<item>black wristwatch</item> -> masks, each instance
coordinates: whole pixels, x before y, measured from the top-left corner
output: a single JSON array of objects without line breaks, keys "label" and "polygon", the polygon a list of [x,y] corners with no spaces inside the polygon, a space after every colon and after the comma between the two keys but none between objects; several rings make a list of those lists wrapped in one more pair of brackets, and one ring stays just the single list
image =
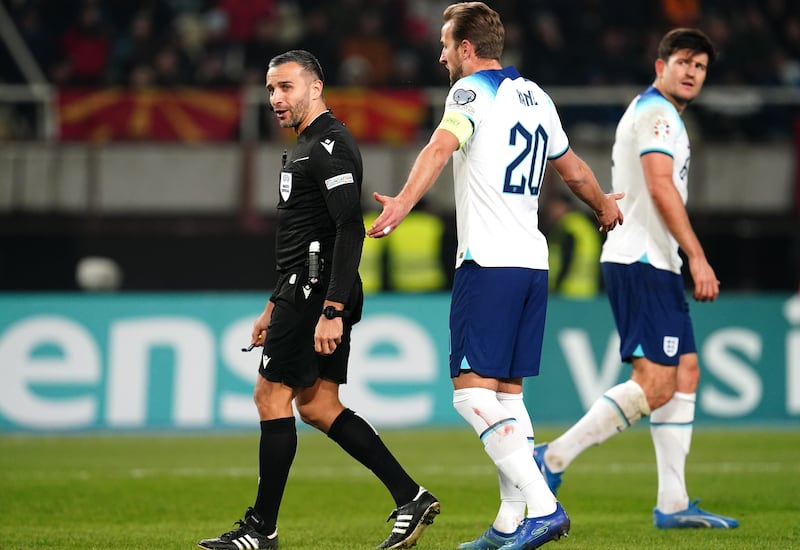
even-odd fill
[{"label": "black wristwatch", "polygon": [[333,306],[329,305],[323,309],[322,314],[328,319],[333,319],[337,317],[345,318],[349,316],[349,312],[345,310],[338,310]]}]

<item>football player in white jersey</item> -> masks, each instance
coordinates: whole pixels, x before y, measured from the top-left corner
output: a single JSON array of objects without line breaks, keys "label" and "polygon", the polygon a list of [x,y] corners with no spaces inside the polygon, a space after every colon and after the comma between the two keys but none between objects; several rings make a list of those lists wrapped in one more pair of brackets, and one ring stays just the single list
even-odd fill
[{"label": "football player in white jersey", "polygon": [[546,240],[538,228],[538,197],[546,164],[554,168],[574,194],[591,207],[603,232],[623,222],[617,201],[623,194],[604,194],[591,170],[571,149],[552,100],[539,86],[500,63],[505,31],[498,14],[480,1],[448,5],[443,14],[441,63],[448,68],[451,85],[441,123],[418,156],[400,193],[395,198],[374,194],[383,209],[367,233],[376,239],[392,232],[436,180],[449,159],[453,156],[458,243],[450,322],[451,347],[450,372],[454,388],[453,405],[478,434],[499,475],[501,505],[493,524],[478,538],[460,545],[459,549],[523,549],[534,548],[567,534],[571,521],[546,484],[532,457],[533,427],[522,396],[523,378],[538,375],[547,301],[548,250]]},{"label": "football player in white jersey", "polygon": [[699,367],[688,303],[684,293],[679,248],[685,253],[693,282],[695,301],[713,301],[719,294],[719,282],[689,221],[686,208],[690,147],[681,113],[700,91],[716,54],[710,39],[698,29],[672,29],[662,39],[655,64],[655,83],[634,99],[618,123],[612,154],[613,190],[626,193],[620,204],[626,214],[626,224],[606,238],[601,257],[603,276],[621,341],[620,350],[622,360],[632,364],[631,379],[608,390],[575,425],[553,442],[535,447],[536,460],[554,493],[560,484],[563,471],[584,449],[599,444],[648,415],[657,460],[658,490],[653,522],[657,528],[703,527],[708,528],[735,528],[738,521],[702,510],[688,497],[685,480],[685,461],[690,448],[699,373]]}]

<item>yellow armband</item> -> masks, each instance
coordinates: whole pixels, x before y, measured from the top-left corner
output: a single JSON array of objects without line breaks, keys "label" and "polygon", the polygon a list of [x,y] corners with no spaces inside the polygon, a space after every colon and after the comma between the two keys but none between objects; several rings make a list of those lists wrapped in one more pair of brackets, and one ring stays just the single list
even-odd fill
[{"label": "yellow armband", "polygon": [[460,112],[452,111],[445,112],[441,121],[437,128],[449,131],[457,137],[460,148],[470,138],[474,130],[472,122],[469,118]]}]

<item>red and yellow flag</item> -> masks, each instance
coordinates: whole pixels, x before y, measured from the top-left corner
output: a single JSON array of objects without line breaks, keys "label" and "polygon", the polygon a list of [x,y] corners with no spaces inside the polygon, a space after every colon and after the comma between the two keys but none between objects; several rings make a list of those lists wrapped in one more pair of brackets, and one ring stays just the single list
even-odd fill
[{"label": "red and yellow flag", "polygon": [[242,108],[241,94],[240,90],[210,91],[189,89],[173,90],[151,90],[131,91],[119,89],[99,90],[60,90],[58,96],[59,130],[60,139],[66,141],[172,141],[195,142],[232,140],[237,138]]},{"label": "red and yellow flag", "polygon": [[[241,90],[207,91],[197,89],[162,90],[158,89],[134,91],[119,89],[99,90],[59,90],[57,103],[59,118],[59,138],[64,141],[169,141],[190,142],[237,140],[243,109]],[[369,143],[407,143],[416,141],[425,119],[427,102],[423,92],[408,90],[374,90],[353,88],[326,90],[326,102],[335,115],[346,124],[357,141]]]},{"label": "red and yellow flag", "polygon": [[362,142],[399,143],[407,143],[416,141],[425,118],[427,102],[423,92],[411,90],[374,90],[353,88],[326,90],[325,95],[327,104],[337,118],[344,122],[357,141]]}]

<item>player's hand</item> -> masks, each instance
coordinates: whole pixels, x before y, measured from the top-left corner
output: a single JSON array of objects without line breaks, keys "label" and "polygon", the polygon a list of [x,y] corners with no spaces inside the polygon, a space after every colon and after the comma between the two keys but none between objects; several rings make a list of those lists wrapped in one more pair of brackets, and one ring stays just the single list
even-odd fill
[{"label": "player's hand", "polygon": [[717,278],[713,269],[705,258],[689,259],[689,266],[691,275],[694,282],[694,291],[693,295],[695,300],[703,302],[708,301],[713,301],[718,297],[719,293],[720,282]]},{"label": "player's hand", "polygon": [[600,224],[599,231],[606,232],[613,230],[617,224],[622,225],[624,220],[623,214],[619,207],[617,202],[626,195],[624,192],[605,194],[604,204],[602,209],[595,212],[596,217]]},{"label": "player's hand", "polygon": [[387,196],[374,192],[373,195],[374,199],[383,206],[382,212],[376,219],[367,231],[367,236],[374,238],[381,238],[390,234],[402,221],[407,215],[413,205],[407,205],[397,198]]}]

